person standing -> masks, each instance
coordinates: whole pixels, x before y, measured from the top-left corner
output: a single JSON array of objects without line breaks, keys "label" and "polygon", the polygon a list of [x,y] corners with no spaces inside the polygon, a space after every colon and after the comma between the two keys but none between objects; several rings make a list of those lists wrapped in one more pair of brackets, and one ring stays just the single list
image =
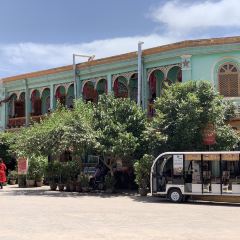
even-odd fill
[{"label": "person standing", "polygon": [[0,157],[0,188],[3,189],[3,183],[7,182],[6,181],[6,172],[5,174],[6,170],[6,165],[4,164],[2,159]]}]

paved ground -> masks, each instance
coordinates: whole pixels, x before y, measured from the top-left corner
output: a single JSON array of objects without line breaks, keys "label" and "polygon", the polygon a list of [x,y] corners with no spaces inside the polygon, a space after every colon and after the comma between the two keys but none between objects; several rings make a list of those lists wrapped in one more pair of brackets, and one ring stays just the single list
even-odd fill
[{"label": "paved ground", "polygon": [[147,197],[140,197],[133,194],[123,195],[103,195],[93,194],[89,195],[69,193],[52,192],[46,187],[35,189],[20,189],[16,186],[12,186],[0,191],[0,239],[9,240],[43,240],[64,240],[68,239],[73,240],[86,239],[90,240],[94,239],[136,239],[140,240],[157,239],[161,239],[165,240],[170,239],[184,240],[203,239],[240,239],[240,205],[230,204],[195,203],[173,204],[157,198]]}]

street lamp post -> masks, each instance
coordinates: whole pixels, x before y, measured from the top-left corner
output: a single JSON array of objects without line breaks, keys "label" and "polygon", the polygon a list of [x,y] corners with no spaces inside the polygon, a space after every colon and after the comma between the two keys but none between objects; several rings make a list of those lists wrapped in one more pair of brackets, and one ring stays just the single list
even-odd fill
[{"label": "street lamp post", "polygon": [[74,89],[75,99],[79,98],[78,97],[77,83],[76,68],[76,57],[83,57],[88,58],[88,62],[92,61],[94,59],[95,55],[89,56],[87,55],[73,54],[73,66],[74,82]]}]

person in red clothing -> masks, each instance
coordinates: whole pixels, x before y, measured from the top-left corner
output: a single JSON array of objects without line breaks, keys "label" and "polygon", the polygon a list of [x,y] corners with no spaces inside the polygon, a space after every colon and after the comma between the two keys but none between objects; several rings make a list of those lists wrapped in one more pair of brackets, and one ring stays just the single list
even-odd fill
[{"label": "person in red clothing", "polygon": [[6,181],[6,172],[5,174],[6,170],[6,165],[4,164],[2,159],[0,157],[0,186],[1,190],[3,187],[3,183],[7,182]]}]

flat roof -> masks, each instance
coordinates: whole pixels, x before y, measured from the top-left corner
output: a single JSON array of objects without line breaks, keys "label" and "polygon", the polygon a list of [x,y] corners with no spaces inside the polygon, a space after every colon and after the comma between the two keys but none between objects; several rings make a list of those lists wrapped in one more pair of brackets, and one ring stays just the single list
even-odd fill
[{"label": "flat roof", "polygon": [[[173,50],[192,47],[208,46],[215,45],[229,44],[240,43],[240,36],[234,36],[236,37],[213,38],[208,39],[188,40],[174,43],[160,46],[147,49],[143,50],[143,56],[145,56]],[[46,75],[59,73],[60,72],[69,71],[73,69],[73,65],[67,65],[60,67],[54,68],[23,74],[18,75],[9,77],[2,78],[2,82],[4,83],[18,80],[28,78],[40,77]],[[131,52],[119,55],[112,56],[104,58],[94,60],[89,62],[85,62],[77,64],[77,69],[83,69],[92,66],[107,64],[115,62],[122,61],[134,58],[136,58],[136,50],[135,52]]]}]

